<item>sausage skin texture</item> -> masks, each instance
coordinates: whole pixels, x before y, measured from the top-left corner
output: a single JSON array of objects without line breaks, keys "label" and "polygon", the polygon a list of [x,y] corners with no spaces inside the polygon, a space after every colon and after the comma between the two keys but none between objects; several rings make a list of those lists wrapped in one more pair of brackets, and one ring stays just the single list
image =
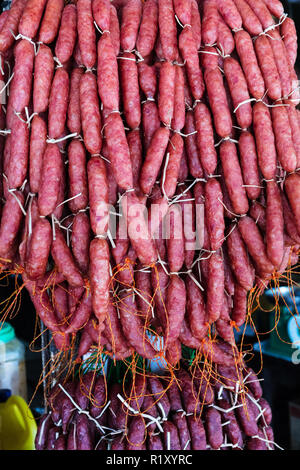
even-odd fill
[{"label": "sausage skin texture", "polygon": [[26,261],[26,271],[28,275],[31,279],[36,279],[40,278],[45,274],[46,270],[51,247],[52,239],[52,229],[50,224],[47,219],[38,219],[34,225],[29,244],[29,252]]},{"label": "sausage skin texture", "polygon": [[96,237],[90,244],[90,276],[92,299],[93,311],[99,322],[100,327],[104,322],[108,311],[109,297],[110,274],[109,263],[109,249],[107,241]]},{"label": "sausage skin texture", "polygon": [[48,122],[48,131],[49,137],[53,139],[57,139],[61,137],[64,133],[67,114],[68,105],[69,89],[69,76],[66,70],[59,68],[56,72],[54,76],[51,88],[49,101]]},{"label": "sausage skin texture", "polygon": [[81,119],[84,143],[87,150],[90,154],[98,154],[101,152],[102,144],[102,138],[101,133],[102,127],[97,90],[97,81],[95,75],[91,72],[87,72],[80,78],[80,99]]},{"label": "sausage skin texture", "polygon": [[45,11],[43,17],[39,33],[39,41],[45,44],[49,44],[53,42],[58,32],[59,26],[64,5],[64,0],[48,0]]},{"label": "sausage skin texture", "polygon": [[55,238],[52,242],[51,253],[57,267],[59,271],[63,273],[65,278],[71,286],[75,287],[79,287],[84,285],[84,281],[82,276],[75,262],[70,249],[67,244],[65,240],[64,236],[60,230],[56,229]]},{"label": "sausage skin texture", "polygon": [[40,215],[45,216],[52,214],[57,206],[60,186],[63,176],[63,163],[62,156],[58,147],[57,144],[47,144],[43,159],[41,178],[38,197],[38,202]]},{"label": "sausage skin texture", "polygon": [[159,26],[161,45],[164,57],[166,60],[171,62],[177,59],[178,52],[177,45],[177,29],[175,17],[174,13],[173,0],[158,0],[158,16]]}]

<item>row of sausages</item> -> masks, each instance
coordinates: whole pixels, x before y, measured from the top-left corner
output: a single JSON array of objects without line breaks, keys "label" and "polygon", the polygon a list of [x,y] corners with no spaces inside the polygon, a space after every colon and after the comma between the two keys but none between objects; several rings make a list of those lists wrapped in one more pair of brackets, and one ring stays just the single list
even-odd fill
[{"label": "row of sausages", "polygon": [[203,450],[272,450],[276,446],[271,425],[272,413],[269,405],[263,397],[260,383],[252,369],[244,368],[243,373],[237,378],[235,369],[224,366],[218,366],[211,375],[200,368],[194,376],[183,367],[171,381],[165,376],[137,375],[129,382],[107,384],[104,377],[91,371],[82,376],[76,381],[59,381],[50,391],[48,402],[48,411],[40,418],[36,440],[36,450]]},{"label": "row of sausages", "polygon": [[[122,2],[81,0],[65,5],[62,0],[13,0],[11,9],[1,15],[0,34],[1,73],[9,93],[7,105],[1,107],[2,183],[3,203],[0,228],[0,254],[3,271],[20,274],[41,320],[51,331],[58,350],[69,350],[76,334],[80,332],[79,358],[92,347],[101,348],[116,359],[123,359],[135,352],[150,360],[162,354],[154,339],[164,338],[163,353],[170,367],[176,365],[181,357],[181,345],[197,349],[214,363],[232,365],[237,354],[234,333],[249,317],[247,294],[252,289],[262,290],[272,278],[281,276],[287,268],[297,263],[300,232],[300,178],[297,172],[300,160],[298,93],[294,68],[297,48],[297,38],[293,22],[285,16],[280,2],[222,0],[216,1],[131,0]],[[112,214],[119,218],[117,236],[112,238]],[[120,236],[121,225],[127,225],[126,236]]]}]

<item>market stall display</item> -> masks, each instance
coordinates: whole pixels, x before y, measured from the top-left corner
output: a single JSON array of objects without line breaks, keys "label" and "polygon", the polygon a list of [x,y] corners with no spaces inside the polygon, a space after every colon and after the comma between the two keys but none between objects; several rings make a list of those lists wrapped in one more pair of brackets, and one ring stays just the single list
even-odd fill
[{"label": "market stall display", "polygon": [[[111,1],[13,0],[11,8],[0,15],[0,70],[2,82],[0,117],[0,142],[2,155],[0,249],[2,275],[22,276],[22,283],[8,303],[3,316],[8,317],[16,308],[22,290],[27,288],[42,327],[49,331],[57,352],[56,365],[67,358],[71,371],[91,353],[117,361],[142,358],[145,370],[147,361],[161,361],[168,372],[165,389],[172,385],[177,369],[181,374],[184,347],[194,350],[193,364],[207,362],[212,369],[226,367],[239,372],[235,379],[240,386],[240,378],[247,370],[243,344],[236,344],[235,333],[246,324],[253,325],[252,314],[264,289],[282,282],[292,285],[292,273],[298,263],[300,239],[300,116],[297,107],[300,101],[298,79],[294,69],[297,52],[297,37],[294,22],[285,14],[280,1],[250,0],[145,0]],[[263,427],[239,446],[253,448],[274,445],[270,430]],[[65,435],[59,435],[59,446],[65,445]],[[226,394],[225,401],[237,400]],[[206,412],[212,414],[218,409],[213,407]]]}]

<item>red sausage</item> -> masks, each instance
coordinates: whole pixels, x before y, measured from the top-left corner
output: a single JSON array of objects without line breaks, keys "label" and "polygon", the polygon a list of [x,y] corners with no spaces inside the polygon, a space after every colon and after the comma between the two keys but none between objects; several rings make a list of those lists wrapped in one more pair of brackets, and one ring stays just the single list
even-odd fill
[{"label": "red sausage", "polygon": [[51,254],[59,271],[63,274],[65,278],[71,286],[76,287],[82,286],[84,283],[82,276],[78,269],[76,265],[70,249],[67,244],[63,235],[60,229],[56,228],[55,233],[55,239],[52,241]]},{"label": "red sausage", "polygon": [[[236,110],[236,115],[237,121],[239,126],[244,129],[250,127],[252,122],[252,110],[250,102],[242,104],[244,102],[250,99],[246,80],[244,76],[243,71],[237,60],[230,57],[224,60],[224,71],[225,75],[229,88],[234,107]],[[236,108],[239,106],[238,110]]]},{"label": "red sausage", "polygon": [[119,113],[112,113],[105,119],[105,134],[108,147],[110,160],[115,179],[119,187],[125,190],[132,189],[133,187],[133,175],[130,154],[123,123]]},{"label": "red sausage", "polygon": [[188,177],[189,170],[188,167],[187,157],[185,147],[183,149],[182,156],[180,164],[180,168],[179,172],[178,181],[181,183],[185,181]]},{"label": "red sausage", "polygon": [[253,270],[248,257],[247,251],[242,238],[237,227],[230,231],[230,233],[227,238],[226,241],[228,253],[232,270],[238,282],[244,289],[249,290],[253,287]]},{"label": "red sausage", "polygon": [[29,165],[29,177],[30,189],[32,193],[38,193],[40,184],[42,167],[43,160],[43,156],[46,148],[47,131],[47,127],[45,121],[39,116],[34,116],[31,125],[30,142]]},{"label": "red sausage", "polygon": [[102,137],[101,132],[102,128],[97,89],[97,83],[96,76],[91,72],[87,72],[81,76],[80,85],[80,99],[81,119],[84,143],[87,150],[90,154],[99,154],[102,147]]},{"label": "red sausage", "polygon": [[205,70],[204,76],[209,102],[212,112],[216,131],[219,136],[224,138],[229,136],[232,131],[232,121],[231,114],[229,108],[222,75],[219,69],[215,69],[213,70]]},{"label": "red sausage", "polygon": [[204,297],[200,289],[190,277],[186,278],[187,300],[187,316],[191,330],[194,336],[200,341],[207,335],[208,327]]},{"label": "red sausage", "polygon": [[300,168],[300,128],[298,120],[297,112],[296,107],[292,105],[287,108],[287,109],[292,136],[294,148],[296,153],[297,159],[297,168]]},{"label": "red sausage", "polygon": [[274,23],[272,16],[264,2],[264,0],[246,0],[249,5],[256,15],[260,21],[262,25],[264,30],[273,25]]},{"label": "red sausage", "polygon": [[300,236],[300,212],[299,208],[300,194],[300,179],[299,175],[295,173],[288,176],[285,181],[285,190],[290,206],[295,218],[295,223]]},{"label": "red sausage", "polygon": [[202,43],[206,46],[210,46],[214,45],[217,41],[218,35],[218,26],[219,18],[216,0],[204,0],[203,4],[202,23]]},{"label": "red sausage", "polygon": [[147,57],[153,50],[155,46],[155,41],[157,36],[158,26],[158,7],[157,0],[148,0],[143,4],[143,9],[142,18],[136,43],[137,49],[142,57]]},{"label": "red sausage", "polygon": [[108,333],[111,338],[112,350],[116,355],[121,352],[129,350],[130,346],[128,342],[123,333],[119,315],[115,306],[109,301],[108,311],[108,315],[106,319],[106,330],[110,333]]},{"label": "red sausage", "polygon": [[146,430],[144,418],[141,416],[134,416],[131,420],[128,431],[126,447],[126,450],[133,451],[139,450],[139,451],[147,449],[145,444],[146,436]]},{"label": "red sausage", "polygon": [[38,315],[45,325],[48,328],[52,331],[59,331],[59,327],[57,321],[54,309],[51,303],[48,295],[46,290],[44,289],[37,288],[35,281],[30,281],[24,273],[22,276],[24,284],[30,295],[30,297],[34,305],[36,311]]},{"label": "red sausage", "polygon": [[238,400],[238,404],[243,406],[238,407],[235,411],[238,421],[243,432],[249,437],[257,435],[258,431],[258,427],[255,418],[252,407],[252,403],[248,397],[242,400],[242,399],[239,395]]},{"label": "red sausage", "polygon": [[89,264],[89,246],[91,233],[90,222],[88,215],[84,213],[79,213],[75,215],[72,226],[72,231],[71,242],[72,252],[75,260],[81,272],[85,274],[87,273]]},{"label": "red sausage", "polygon": [[150,235],[147,222],[144,216],[145,205],[141,203],[139,199],[133,192],[130,192],[122,198],[122,209],[127,222],[128,234],[133,248],[142,264],[147,266],[153,264],[157,259],[157,254],[155,244]]},{"label": "red sausage", "polygon": [[281,84],[282,92],[282,97],[288,97],[292,90],[292,83],[290,71],[290,65],[288,55],[286,49],[279,32],[277,30],[273,30],[268,33],[270,37],[269,38],[275,61],[279,75]]},{"label": "red sausage", "polygon": [[184,281],[177,275],[171,275],[169,285],[167,289],[166,308],[168,313],[167,328],[165,335],[165,344],[171,344],[177,340],[180,334],[182,322],[184,318],[185,313],[186,299],[186,290]]},{"label": "red sausage", "polygon": [[205,218],[205,208],[204,189],[204,185],[201,181],[195,184],[193,192],[195,200],[196,214],[196,228],[197,240],[199,249],[203,248],[210,250],[210,244],[207,230],[207,226]]},{"label": "red sausage", "polygon": [[21,225],[23,217],[23,213],[19,204],[24,205],[24,197],[22,193],[16,190],[13,194],[9,193],[7,197],[2,211],[0,229],[0,256],[6,260],[11,256],[14,247],[14,243]]},{"label": "red sausage", "polygon": [[86,155],[84,147],[82,143],[78,140],[74,139],[71,142],[68,148],[68,164],[69,184],[69,198],[75,198],[67,202],[72,212],[77,212],[86,208],[88,204],[87,174],[86,167]]},{"label": "red sausage", "polygon": [[182,450],[179,437],[179,433],[176,426],[171,422],[167,420],[164,424],[164,432],[163,436],[164,440],[164,446],[166,450]]},{"label": "red sausage", "polygon": [[169,207],[168,214],[165,221],[167,233],[167,241],[166,239],[168,262],[171,273],[176,273],[180,271],[184,263],[184,243],[183,224],[182,211],[181,206],[177,204]]},{"label": "red sausage", "polygon": [[147,450],[164,450],[164,447],[161,439],[159,435],[155,435],[151,434],[152,435],[148,436],[147,445]]},{"label": "red sausage", "polygon": [[133,173],[133,182],[134,188],[139,188],[139,181],[140,171],[142,163],[142,155],[143,151],[142,146],[142,142],[140,132],[138,129],[130,131],[127,135],[127,139],[130,152],[131,161]]},{"label": "red sausage", "polygon": [[175,86],[174,105],[173,118],[171,124],[171,126],[174,131],[178,131],[182,130],[185,124],[185,103],[184,80],[184,75],[181,66],[176,66],[175,82]]},{"label": "red sausage", "polygon": [[293,141],[291,128],[288,114],[287,109],[283,106],[280,106],[271,108],[271,114],[274,133],[277,151],[278,159],[283,169],[289,173],[295,171],[297,164],[297,157],[294,146]]},{"label": "red sausage", "polygon": [[223,0],[222,2],[218,2],[218,8],[220,13],[229,27],[233,30],[237,30],[242,28],[242,19],[237,8],[236,8],[235,4],[233,0]]},{"label": "red sausage", "polygon": [[282,202],[284,221],[285,230],[289,236],[293,241],[294,239],[297,244],[300,240],[295,222],[295,219],[292,211],[284,193],[282,192],[281,191]]},{"label": "red sausage", "polygon": [[57,57],[61,64],[65,64],[72,57],[75,46],[77,33],[77,10],[75,5],[70,4],[65,6],[62,14],[61,23],[55,48],[55,53]]},{"label": "red sausage", "polygon": [[158,110],[156,103],[152,101],[148,101],[143,104],[142,115],[142,119],[144,139],[144,146],[146,151],[147,151],[151,142],[152,138],[154,134],[160,127],[160,122]]},{"label": "red sausage", "polygon": [[228,435],[230,441],[233,445],[237,445],[241,447],[243,446],[243,437],[239,425],[235,416],[234,410],[228,411],[226,410],[230,410],[231,406],[228,400],[223,397],[218,403],[218,407],[222,408],[225,411],[221,411],[224,432]]},{"label": "red sausage", "polygon": [[187,27],[180,33],[179,40],[179,47],[182,57],[185,62],[186,69],[191,92],[194,98],[197,100],[201,99],[203,95],[205,86],[204,87],[204,82],[202,72],[200,68],[198,52],[194,38],[191,28]]},{"label": "red sausage", "polygon": [[271,99],[275,101],[280,99],[282,94],[282,90],[281,83],[275,60],[271,45],[269,40],[266,36],[262,35],[255,40],[254,45],[259,65],[261,69],[264,80],[268,91],[268,95]]},{"label": "red sausage", "polygon": [[187,418],[191,439],[191,446],[192,450],[207,450],[207,443],[205,430],[202,421],[199,417],[189,416]]},{"label": "red sausage", "polygon": [[17,112],[23,112],[25,107],[29,106],[31,95],[31,89],[33,73],[34,53],[34,47],[28,40],[22,40],[15,46],[14,53],[15,61],[13,78],[10,87],[10,94],[9,103],[13,110]]},{"label": "red sausage", "polygon": [[177,43],[177,29],[175,17],[174,13],[173,0],[158,0],[158,8],[159,6],[158,14],[160,37],[160,39],[163,53],[166,60],[171,62],[177,59],[178,54]]},{"label": "red sausage", "polygon": [[68,74],[65,70],[60,68],[56,72],[52,83],[49,102],[48,121],[48,134],[50,138],[55,139],[60,138],[63,134],[65,129],[65,125],[67,113],[68,104],[69,88],[69,78]]},{"label": "red sausage", "polygon": [[53,213],[57,205],[60,187],[63,175],[63,163],[61,154],[57,145],[55,144],[48,144],[44,154],[38,199],[39,211],[42,216],[47,216]]},{"label": "red sausage", "polygon": [[239,147],[240,161],[244,184],[247,195],[249,199],[254,200],[258,199],[260,195],[261,191],[260,179],[258,165],[258,161],[256,149],[255,140],[252,134],[247,131],[243,131],[240,136],[238,145]]},{"label": "red sausage", "polygon": [[220,18],[218,24],[218,46],[221,50],[221,55],[226,56],[231,55],[235,48],[235,41],[230,29],[220,16]]},{"label": "red sausage", "polygon": [[29,0],[25,6],[19,25],[19,33],[29,38],[34,38],[38,30],[44,9],[47,2],[46,0]]},{"label": "red sausage", "polygon": [[119,54],[120,50],[120,28],[119,21],[116,9],[111,3],[110,10],[110,25],[109,27],[111,39],[115,53],[116,57]]},{"label": "red sausage", "polygon": [[15,41],[14,36],[16,36],[18,32],[18,28],[20,19],[23,13],[24,8],[26,4],[27,0],[15,0],[12,4],[10,9],[8,11],[7,16],[3,25],[0,32],[0,52],[2,53],[7,51],[11,48]]},{"label": "red sausage", "polygon": [[95,238],[90,245],[90,278],[92,298],[93,311],[99,322],[99,326],[102,326],[107,314],[109,301],[109,296],[110,274],[109,261],[110,257],[109,252],[109,248],[106,240],[99,239]]},{"label": "red sausage", "polygon": [[175,13],[180,22],[183,26],[187,25],[191,25],[191,0],[174,0],[173,3],[174,3],[174,7]]},{"label": "red sausage", "polygon": [[175,133],[171,138],[168,148],[168,153],[169,157],[168,162],[166,167],[164,180],[161,184],[161,188],[164,195],[165,195],[169,198],[173,197],[175,193],[180,169],[180,165],[182,157],[184,143],[182,138],[179,134]]},{"label": "red sausage", "polygon": [[110,30],[110,0],[92,0],[92,5],[93,17],[95,21],[99,27],[102,31],[106,31]]},{"label": "red sausage", "polygon": [[214,143],[214,133],[211,116],[210,112],[207,106],[203,103],[198,103],[194,110],[195,121],[195,125],[197,132],[196,136],[198,149],[200,154],[201,164],[203,168],[209,175],[213,175],[216,169],[217,163],[217,154]]},{"label": "red sausage", "polygon": [[96,43],[96,31],[94,25],[93,15],[92,10],[92,0],[77,0],[77,26],[78,38],[81,56],[83,65],[90,70],[96,63],[97,58]]},{"label": "red sausage", "polygon": [[89,160],[87,170],[88,177],[89,195],[90,214],[91,228],[95,235],[105,235],[108,229],[109,218],[108,205],[108,187],[106,169],[104,161],[99,157],[94,157]]},{"label": "red sausage", "polygon": [[265,84],[262,72],[259,66],[251,37],[248,32],[241,30],[243,31],[238,31],[235,35],[236,48],[242,67],[248,86],[249,91],[252,96],[257,99],[261,99],[265,92]]},{"label": "red sausage", "polygon": [[49,44],[52,43],[57,35],[60,23],[62,13],[64,6],[64,0],[48,0],[45,11],[43,17],[39,33],[39,41],[45,44]]},{"label": "red sausage", "polygon": [[178,432],[180,443],[181,449],[186,450],[190,450],[191,448],[191,443],[190,445],[191,439],[190,434],[187,422],[187,418],[185,416],[178,414],[174,414],[172,418],[172,422],[176,425]]},{"label": "red sausage", "polygon": [[143,318],[147,318],[150,322],[152,318],[152,295],[151,276],[149,270],[143,270],[142,265],[138,265],[135,275],[135,288],[137,293],[136,300],[138,310]]},{"label": "red sausage", "polygon": [[40,219],[34,224],[33,229],[29,243],[29,247],[26,262],[26,272],[31,279],[36,279],[40,278],[45,274],[46,270],[51,247],[52,239],[52,229],[50,224],[47,219]]},{"label": "red sausage", "polygon": [[29,130],[28,125],[24,122],[25,116],[22,114],[20,117],[16,115],[14,116],[11,128],[10,149],[10,159],[8,163],[7,175],[8,179],[8,184],[11,189],[21,187],[26,177],[27,173],[29,153]]},{"label": "red sausage", "polygon": [[226,141],[221,144],[220,149],[220,157],[222,165],[226,187],[228,191],[230,200],[235,213],[240,215],[248,213],[249,206],[247,197],[245,189],[243,185],[242,173],[240,166],[235,143],[228,141]]},{"label": "red sausage", "polygon": [[152,269],[151,274],[153,295],[155,306],[155,317],[159,319],[160,326],[165,327],[167,321],[166,300],[167,288],[169,281],[169,277],[166,273],[161,265],[158,265],[158,267]]},{"label": "red sausage", "polygon": [[253,36],[256,36],[263,32],[263,29],[261,23],[256,15],[252,9],[248,4],[246,0],[234,0],[235,5],[239,12],[242,19],[243,25],[247,32]]},{"label": "red sausage", "polygon": [[281,35],[286,48],[286,51],[290,61],[291,65],[294,66],[297,58],[297,51],[298,47],[297,38],[297,33],[295,23],[292,18],[287,17],[281,25],[280,28],[280,33]]},{"label": "red sausage", "polygon": [[140,178],[140,186],[144,194],[150,194],[152,189],[154,185],[160,169],[164,156],[168,143],[170,133],[168,129],[164,127],[160,127],[154,134],[149,147],[147,151],[144,163],[141,169]]},{"label": "red sausage", "polygon": [[284,8],[282,3],[278,0],[263,0],[264,4],[265,3],[271,14],[278,18],[282,18],[281,17],[284,13]]},{"label": "red sausage", "polygon": [[125,53],[119,58],[120,62],[120,72],[121,86],[123,101],[124,115],[127,123],[131,129],[135,129],[139,127],[141,120],[141,110],[139,88],[138,74],[138,70],[134,54],[129,53]]},{"label": "red sausage", "polygon": [[134,50],[137,38],[140,23],[142,14],[142,4],[141,0],[128,0],[122,9],[122,18],[120,32],[120,36],[121,48],[125,52],[130,52]]},{"label": "red sausage", "polygon": [[157,77],[155,69],[153,66],[148,65],[144,62],[139,62],[138,67],[139,81],[140,87],[142,91],[145,95],[147,99],[149,98],[154,99],[154,97],[156,93],[157,81]]},{"label": "red sausage", "polygon": [[80,83],[81,77],[84,72],[82,67],[76,67],[71,71],[70,82],[70,86],[69,101],[67,115],[67,126],[71,133],[75,133],[80,134],[81,130],[80,100]]},{"label": "red sausage", "polygon": [[222,428],[221,415],[219,411],[214,408],[208,408],[205,415],[205,426],[207,434],[207,440],[212,449],[216,450],[220,448],[223,443],[223,432]]},{"label": "red sausage", "polygon": [[122,292],[119,297],[120,299],[118,306],[123,333],[126,339],[139,355],[152,360],[155,355],[155,351],[148,338],[144,326],[144,322],[138,315],[136,304],[134,298],[134,292],[129,290],[128,292]]},{"label": "red sausage", "polygon": [[259,102],[254,105],[253,110],[253,125],[257,149],[258,159],[260,169],[265,179],[269,180],[275,178],[277,167],[277,154],[275,146],[275,140],[270,113],[267,107],[263,103]]},{"label": "red sausage", "polygon": [[267,253],[268,257],[275,267],[279,267],[282,261],[284,249],[284,226],[283,211],[280,192],[280,189],[274,181],[267,182],[267,195],[266,218],[266,239]]},{"label": "red sausage", "polygon": [[210,257],[208,262],[209,264],[209,269],[207,291],[207,297],[206,308],[208,319],[210,323],[217,321],[220,316],[223,307],[224,297],[224,286],[225,280],[223,258],[217,253],[213,253]]},{"label": "red sausage", "polygon": [[211,249],[212,251],[216,251],[221,247],[224,240],[225,221],[224,220],[224,209],[222,204],[223,200],[222,191],[219,183],[216,179],[210,178],[205,186],[205,219],[209,236]]},{"label": "red sausage", "polygon": [[174,112],[175,84],[176,72],[175,66],[169,62],[163,62],[160,68],[159,83],[159,95],[158,104],[159,114],[161,121],[166,125],[170,127]]},{"label": "red sausage", "polygon": [[264,241],[254,220],[247,216],[240,219],[239,224],[238,224],[240,232],[245,243],[248,249],[249,253],[261,271],[265,273],[272,273],[274,268],[267,256]]},{"label": "red sausage", "polygon": [[197,131],[196,129],[193,111],[188,111],[186,114],[186,121],[184,129],[185,136],[185,148],[187,156],[189,171],[194,178],[203,178],[203,169],[200,160],[199,155],[200,150],[200,156],[201,158],[201,153],[200,149],[198,152],[197,141],[198,136],[196,136]]},{"label": "red sausage", "polygon": [[77,308],[72,315],[70,323],[65,332],[67,334],[76,332],[86,325],[92,313],[92,307],[91,294],[87,292],[83,294],[83,295]]}]

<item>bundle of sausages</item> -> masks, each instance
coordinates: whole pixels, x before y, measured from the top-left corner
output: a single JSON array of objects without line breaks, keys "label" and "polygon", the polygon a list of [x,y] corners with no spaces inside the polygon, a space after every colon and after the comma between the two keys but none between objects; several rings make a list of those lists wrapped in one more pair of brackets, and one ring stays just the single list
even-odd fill
[{"label": "bundle of sausages", "polygon": [[[237,354],[233,328],[243,325],[248,315],[247,294],[251,289],[261,289],[297,262],[300,242],[300,168],[299,91],[294,67],[297,51],[297,38],[293,21],[286,16],[279,0],[130,0],[126,1],[80,0],[65,4],[63,0],[13,0],[11,8],[0,15],[0,40],[2,97],[7,94],[7,103],[0,108],[1,133],[2,199],[0,233],[0,252],[2,271],[20,274],[41,320],[51,331],[58,350],[68,349],[74,336],[80,337],[79,357],[94,346],[103,348],[118,360],[136,352],[147,360],[163,354],[171,366],[179,362],[182,344],[199,350],[213,362],[230,365]],[[163,352],[157,343],[163,337]],[[112,219],[118,219],[114,233]]]},{"label": "bundle of sausages", "polygon": [[[182,367],[172,382],[163,377],[151,375],[136,375],[135,382],[124,384],[114,383],[107,386],[104,377],[91,371],[82,376],[80,380],[57,383],[50,392],[48,412],[40,418],[36,440],[36,450],[147,450],[218,450],[242,449],[255,450],[271,450],[276,446],[271,425],[272,413],[268,404],[263,397],[260,383],[252,369],[247,369],[237,383],[235,369],[220,365],[216,371],[219,378],[214,380],[203,372],[194,377]],[[238,382],[241,387],[235,387]]]}]

